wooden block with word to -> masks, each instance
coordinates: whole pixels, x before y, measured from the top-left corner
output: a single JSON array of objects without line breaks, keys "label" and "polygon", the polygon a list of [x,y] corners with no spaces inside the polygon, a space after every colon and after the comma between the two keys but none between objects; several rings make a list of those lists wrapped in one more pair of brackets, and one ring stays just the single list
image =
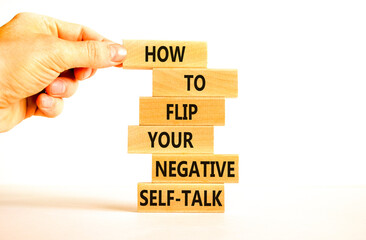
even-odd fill
[{"label": "wooden block with word to", "polygon": [[205,68],[207,65],[207,42],[189,41],[175,41],[153,40],[123,40],[123,44],[127,51],[127,56],[123,64],[123,68],[132,69],[150,69],[158,67],[170,67],[185,68],[190,67]]},{"label": "wooden block with word to", "polygon": [[224,184],[192,184],[170,183],[138,183],[138,206],[137,208],[138,212],[224,212]]},{"label": "wooden block with word to", "polygon": [[233,98],[238,97],[238,74],[237,70],[223,69],[196,69],[162,68],[153,68],[153,96],[219,96]]},{"label": "wooden block with word to", "polygon": [[213,153],[214,137],[214,130],[212,126],[128,126],[128,152],[131,153]]},{"label": "wooden block with word to", "polygon": [[140,97],[139,121],[140,125],[221,125],[225,125],[225,98],[220,98],[208,97],[204,98],[200,97]]},{"label": "wooden block with word to", "polygon": [[164,154],[152,154],[152,182],[187,182],[210,183],[239,183],[239,156],[235,154]]}]

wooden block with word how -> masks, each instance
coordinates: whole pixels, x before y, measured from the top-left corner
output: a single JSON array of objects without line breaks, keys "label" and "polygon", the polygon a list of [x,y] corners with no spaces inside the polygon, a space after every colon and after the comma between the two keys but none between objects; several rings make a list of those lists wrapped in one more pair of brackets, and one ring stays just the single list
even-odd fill
[{"label": "wooden block with word how", "polygon": [[123,64],[123,68],[132,69],[150,69],[158,67],[169,67],[186,68],[190,67],[195,68],[205,68],[207,65],[207,42],[189,41],[174,41],[152,40],[123,40],[123,44],[127,51],[127,56]]},{"label": "wooden block with word how", "polygon": [[214,130],[212,126],[128,126],[128,152],[131,153],[213,153],[214,137]]},{"label": "wooden block with word how", "polygon": [[138,212],[224,212],[224,184],[196,184],[164,183],[138,183]]},{"label": "wooden block with word how", "polygon": [[164,154],[152,154],[152,182],[187,182],[210,183],[239,183],[239,156],[235,154]]},{"label": "wooden block with word how", "polygon": [[139,121],[141,125],[221,125],[225,125],[225,98],[220,98],[208,97],[204,98],[200,97],[140,97]]},{"label": "wooden block with word how", "polygon": [[238,72],[234,69],[212,69],[168,68],[153,68],[153,96],[219,96],[231,98],[234,98],[238,96]]}]

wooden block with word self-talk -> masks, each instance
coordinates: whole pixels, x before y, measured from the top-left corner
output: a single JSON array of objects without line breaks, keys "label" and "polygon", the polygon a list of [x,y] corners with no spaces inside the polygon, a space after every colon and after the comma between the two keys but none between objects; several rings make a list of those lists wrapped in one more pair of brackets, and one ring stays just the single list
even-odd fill
[{"label": "wooden block with word self-talk", "polygon": [[224,212],[224,184],[192,184],[170,183],[138,183],[138,212]]},{"label": "wooden block with word self-talk", "polygon": [[123,44],[127,51],[127,56],[123,64],[123,68],[134,69],[150,69],[158,67],[170,67],[185,68],[189,67],[194,68],[205,68],[207,65],[207,42],[189,41],[174,41],[152,40],[123,40]]},{"label": "wooden block with word self-talk", "polygon": [[238,96],[238,72],[234,69],[213,69],[169,68],[153,68],[153,96],[219,96],[231,98],[234,98]]},{"label": "wooden block with word self-talk", "polygon": [[221,126],[225,124],[225,98],[204,97],[206,98],[198,97],[140,97],[139,121],[141,125],[221,125]]},{"label": "wooden block with word self-talk", "polygon": [[239,183],[239,156],[235,154],[164,154],[152,154],[152,182],[187,182],[210,183]]},{"label": "wooden block with word self-talk", "polygon": [[213,153],[214,139],[214,131],[213,126],[128,126],[128,152],[131,153]]}]

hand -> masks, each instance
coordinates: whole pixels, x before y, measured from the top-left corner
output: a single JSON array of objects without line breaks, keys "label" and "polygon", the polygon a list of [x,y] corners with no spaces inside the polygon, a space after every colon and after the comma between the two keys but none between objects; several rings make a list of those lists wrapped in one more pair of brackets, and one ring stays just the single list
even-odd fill
[{"label": "hand", "polygon": [[75,93],[78,85],[78,81],[88,78],[95,74],[97,68],[101,68],[113,66],[121,66],[126,56],[126,51],[122,45],[111,42],[89,28],[75,24],[61,21],[49,17],[28,13],[20,13],[9,22],[0,28],[0,132],[8,131],[23,120],[34,115],[49,117],[54,117],[60,114],[63,108],[63,98],[69,97]]}]

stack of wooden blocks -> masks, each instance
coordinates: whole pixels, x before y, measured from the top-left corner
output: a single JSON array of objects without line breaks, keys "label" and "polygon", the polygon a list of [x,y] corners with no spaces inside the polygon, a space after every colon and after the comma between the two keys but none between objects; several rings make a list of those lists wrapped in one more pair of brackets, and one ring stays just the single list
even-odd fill
[{"label": "stack of wooden blocks", "polygon": [[223,126],[225,122],[225,97],[237,97],[238,91],[238,83],[237,70],[217,69],[207,69],[207,46],[206,42],[184,41],[166,41],[124,40],[123,44],[127,50],[128,56],[123,65],[126,69],[153,69],[153,97],[140,97],[139,110],[139,126],[128,126],[128,153],[152,153],[152,183],[138,183],[138,212],[224,212],[224,183],[237,183],[239,179],[239,156],[235,154],[214,154],[214,125]]}]

